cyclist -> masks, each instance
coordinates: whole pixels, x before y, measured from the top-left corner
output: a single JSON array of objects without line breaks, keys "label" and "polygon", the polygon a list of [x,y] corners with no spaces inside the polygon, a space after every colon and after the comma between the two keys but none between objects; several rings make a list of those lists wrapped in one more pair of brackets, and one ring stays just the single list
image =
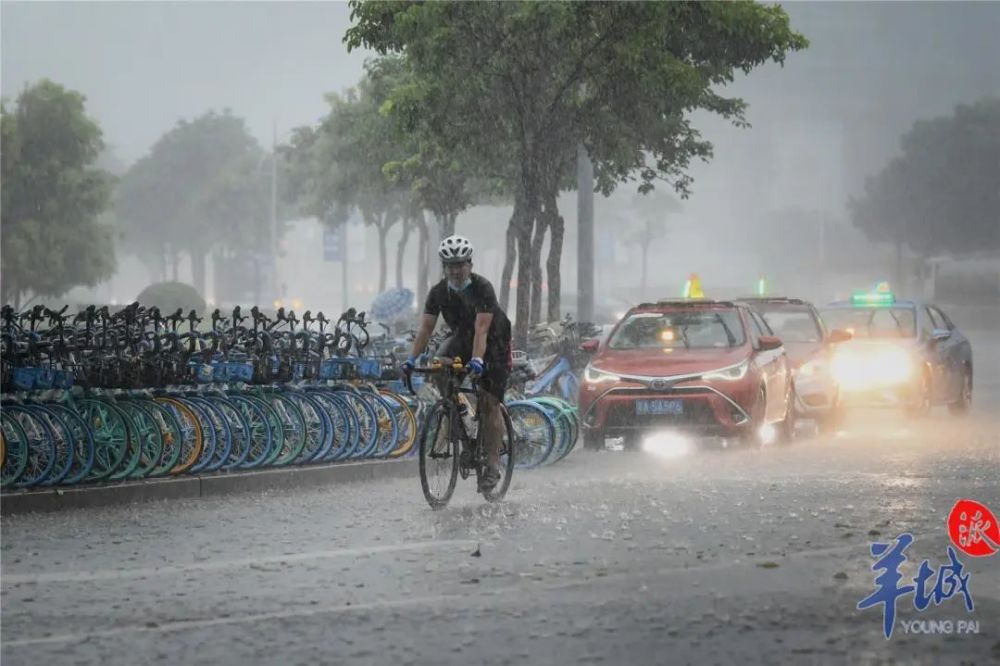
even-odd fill
[{"label": "cyclist", "polygon": [[415,366],[415,359],[425,350],[440,314],[453,333],[437,349],[437,356],[447,358],[457,357],[468,361],[466,368],[469,373],[480,378],[478,412],[489,466],[480,480],[480,492],[489,492],[499,480],[499,455],[504,428],[502,416],[498,407],[503,400],[511,367],[511,323],[497,300],[493,286],[486,278],[472,272],[473,246],[467,238],[455,234],[440,242],[439,253],[445,277],[428,292],[420,326],[408,360],[401,364],[402,371],[409,373]]}]

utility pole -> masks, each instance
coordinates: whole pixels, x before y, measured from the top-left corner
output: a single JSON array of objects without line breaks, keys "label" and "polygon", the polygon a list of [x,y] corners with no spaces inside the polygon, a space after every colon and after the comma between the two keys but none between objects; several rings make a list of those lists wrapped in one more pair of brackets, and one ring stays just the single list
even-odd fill
[{"label": "utility pole", "polygon": [[348,302],[349,298],[348,279],[349,275],[348,268],[347,239],[347,228],[348,222],[344,221],[341,225],[340,234],[341,234],[340,243],[341,253],[342,281],[342,288],[341,292],[342,302],[342,307],[341,311],[345,312],[350,306]]},{"label": "utility pole", "polygon": [[272,285],[273,293],[279,298],[283,297],[279,290],[280,282],[278,274],[278,252],[277,229],[277,156],[276,152],[277,138],[277,122],[275,118],[272,127],[271,162],[270,213],[270,249],[273,266],[272,277]]},{"label": "utility pole", "polygon": [[594,314],[594,204],[593,200],[594,182],[593,166],[584,146],[579,144],[577,150],[578,229],[578,264],[577,287],[578,295],[577,320],[587,322],[592,321]]}]

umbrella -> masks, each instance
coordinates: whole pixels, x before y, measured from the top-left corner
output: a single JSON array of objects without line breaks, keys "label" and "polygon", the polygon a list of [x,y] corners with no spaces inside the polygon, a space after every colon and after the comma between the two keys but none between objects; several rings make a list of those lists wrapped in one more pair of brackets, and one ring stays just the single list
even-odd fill
[{"label": "umbrella", "polygon": [[404,288],[395,288],[378,295],[374,300],[369,311],[372,318],[377,321],[388,323],[397,321],[410,315],[414,300],[414,294],[411,290]]}]

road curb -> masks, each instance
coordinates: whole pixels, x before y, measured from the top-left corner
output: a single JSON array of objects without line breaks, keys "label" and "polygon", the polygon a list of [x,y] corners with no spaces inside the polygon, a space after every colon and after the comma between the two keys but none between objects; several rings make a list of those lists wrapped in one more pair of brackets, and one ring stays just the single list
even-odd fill
[{"label": "road curb", "polygon": [[230,494],[313,487],[339,483],[347,483],[416,476],[418,462],[414,459],[354,462],[317,466],[286,468],[224,474],[203,475],[138,481],[99,486],[17,491],[0,495],[0,515],[6,516],[37,512],[51,512],[75,509],[125,505],[149,501],[221,496]]},{"label": "road curb", "polygon": [[294,489],[319,486],[334,483],[344,483],[410,476],[417,475],[417,460],[411,460],[358,462],[287,469],[271,469],[228,475],[209,475],[200,477],[201,484],[200,493],[201,497],[216,496],[240,492],[248,492],[279,489]]}]

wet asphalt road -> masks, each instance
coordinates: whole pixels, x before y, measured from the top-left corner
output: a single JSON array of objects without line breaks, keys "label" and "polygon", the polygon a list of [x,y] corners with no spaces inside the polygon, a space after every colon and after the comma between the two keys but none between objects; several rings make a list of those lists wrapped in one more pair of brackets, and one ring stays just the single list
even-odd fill
[{"label": "wet asphalt road", "polygon": [[915,573],[915,559],[929,558],[935,567],[946,559],[945,517],[957,498],[972,497],[1000,512],[1000,341],[980,340],[977,344],[977,390],[973,416],[956,422],[943,409],[917,424],[878,411],[855,413],[838,436],[758,450],[701,451],[674,460],[614,452],[575,454],[558,466],[517,476],[505,503],[487,506],[463,483],[451,507],[435,513],[424,505],[417,479],[384,481],[296,493],[249,495],[5,518],[2,524],[2,664],[275,664],[768,663],[1000,663],[1000,558],[964,558],[977,609],[969,615],[957,597],[921,614],[901,600],[897,619],[978,619],[977,635],[912,635],[899,624],[890,642],[882,637],[880,609],[858,612],[854,605],[874,589],[869,543],[910,531],[915,538],[904,573]]}]

